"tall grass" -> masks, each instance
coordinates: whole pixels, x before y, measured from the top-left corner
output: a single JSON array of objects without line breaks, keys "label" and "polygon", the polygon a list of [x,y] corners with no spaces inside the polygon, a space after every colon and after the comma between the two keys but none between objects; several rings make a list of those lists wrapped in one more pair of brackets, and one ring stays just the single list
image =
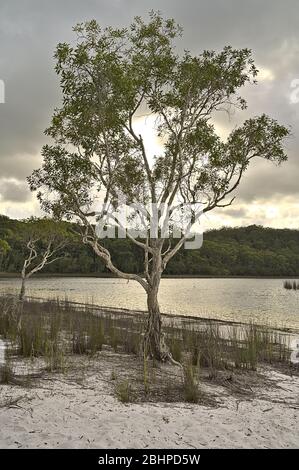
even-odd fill
[{"label": "tall grass", "polygon": [[182,357],[187,351],[191,356],[192,365],[207,369],[211,378],[215,376],[219,370],[232,369],[239,369],[256,370],[259,363],[283,363],[288,364],[290,357],[289,338],[281,332],[277,331],[265,326],[259,326],[254,324],[225,326],[221,328],[218,324],[212,322],[199,330],[189,329],[184,329],[180,332],[180,340],[177,336],[177,332],[172,336],[175,346],[174,352]]},{"label": "tall grass", "polygon": [[115,389],[117,398],[123,403],[128,403],[133,401],[133,390],[129,380],[125,380],[117,384]]},{"label": "tall grass", "polygon": [[[44,359],[45,367],[48,371],[66,371],[68,366],[68,356],[76,354],[94,356],[106,345],[116,352],[139,355],[143,331],[143,318],[136,316],[118,316],[108,312],[101,314],[87,306],[76,306],[68,302],[55,301],[41,301],[25,300],[23,307],[22,324],[18,327],[16,305],[12,298],[0,296],[0,335],[5,338],[14,354],[21,357],[32,358],[40,357]],[[277,330],[252,324],[226,326],[209,320],[206,324],[190,322],[179,326],[174,322],[165,326],[166,339],[174,359],[184,365],[184,379],[185,399],[189,401],[197,401],[199,371],[206,371],[212,380],[222,370],[256,370],[261,363],[289,364],[290,352],[287,336]],[[143,355],[141,358],[144,389],[146,395],[150,393],[152,364],[148,364],[148,358]],[[130,394],[129,389],[122,385],[120,395]],[[6,372],[2,371],[4,380]]]},{"label": "tall grass", "polygon": [[200,398],[200,394],[198,380],[198,374],[196,374],[196,369],[193,365],[192,362],[186,362],[188,363],[184,365],[184,393],[185,399],[187,402],[194,403],[198,403],[198,402]]},{"label": "tall grass", "polygon": [[64,348],[55,341],[47,340],[45,348],[45,352],[46,370],[50,372],[59,371],[65,372],[67,365],[67,360]]},{"label": "tall grass", "polygon": [[283,285],[285,289],[290,290],[299,290],[299,282],[297,281],[290,281],[286,280]]},{"label": "tall grass", "polygon": [[46,301],[25,300],[23,307],[22,323],[18,326],[17,315],[17,305],[10,299],[4,296],[0,296],[0,335],[7,340],[10,346],[16,354],[22,357],[45,357],[48,362],[48,367],[51,371],[55,364],[61,362],[62,350],[64,356],[72,354],[87,355],[93,355],[102,350],[103,344],[110,345],[116,351],[138,354],[140,342],[142,335],[142,323],[137,323],[131,318],[120,318],[116,320],[113,316],[108,314],[101,317],[96,314],[85,306],[76,307],[68,302],[62,302],[58,300]]},{"label": "tall grass", "polygon": [[0,365],[0,384],[9,384],[13,383],[14,373],[12,365],[10,361],[8,360],[7,359],[5,363]]}]

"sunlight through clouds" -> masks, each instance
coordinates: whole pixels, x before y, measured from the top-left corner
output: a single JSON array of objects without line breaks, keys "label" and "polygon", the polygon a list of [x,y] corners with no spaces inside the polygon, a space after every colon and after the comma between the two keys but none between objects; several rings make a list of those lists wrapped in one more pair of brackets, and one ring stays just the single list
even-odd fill
[{"label": "sunlight through clouds", "polygon": [[[299,127],[299,103],[290,97],[298,90],[290,85],[299,78],[298,54],[299,50],[299,35],[298,31],[299,13],[297,1],[289,0],[287,9],[281,2],[271,2],[271,12],[266,2],[233,2],[225,4],[220,0],[205,2],[190,1],[187,8],[182,2],[170,0],[152,0],[151,8],[162,11],[163,15],[175,18],[184,29],[180,52],[186,49],[199,54],[205,49],[221,50],[227,43],[237,47],[250,47],[259,72],[256,86],[246,86],[241,91],[248,103],[248,109],[243,112],[217,113],[212,120],[218,135],[225,140],[233,128],[242,124],[246,118],[265,113],[291,127],[292,135],[287,144],[288,161],[280,168],[270,165],[258,164],[248,172],[241,185],[234,206],[220,211],[211,217],[211,224],[247,225],[251,223],[259,223],[270,226],[288,226],[299,228],[299,208],[297,202],[299,174],[299,139],[296,134]],[[128,24],[134,15],[146,16],[149,8],[146,2],[131,2],[129,7],[126,2],[89,2],[88,7],[79,0],[61,3],[56,0],[42,7],[36,0],[29,0],[25,3],[11,0],[0,6],[0,77],[5,83],[5,105],[0,104],[0,196],[0,212],[8,214],[12,217],[21,217],[25,214],[38,214],[38,205],[29,192],[18,202],[8,195],[3,180],[12,179],[20,185],[26,186],[26,177],[41,163],[40,150],[46,139],[42,132],[49,124],[54,107],[59,106],[61,98],[58,81],[54,69],[53,53],[57,43],[72,40],[72,25],[95,17],[103,26],[111,24],[120,27]],[[163,142],[154,134],[155,117],[146,115],[146,110],[141,110],[140,115],[134,122],[135,132],[142,135],[151,161],[163,151]],[[14,199],[19,194],[17,189]],[[254,23],[255,27],[248,27]]]},{"label": "sunlight through clouds", "polygon": [[158,156],[163,154],[163,143],[161,139],[157,136],[156,129],[157,122],[156,121],[157,117],[154,115],[146,115],[142,116],[135,119],[133,123],[133,127],[136,134],[142,136],[147,153],[153,161],[154,156]]},{"label": "sunlight through clouds", "polygon": [[258,81],[271,81],[275,80],[275,76],[271,69],[262,67],[257,65],[258,71],[259,69],[258,77]]}]

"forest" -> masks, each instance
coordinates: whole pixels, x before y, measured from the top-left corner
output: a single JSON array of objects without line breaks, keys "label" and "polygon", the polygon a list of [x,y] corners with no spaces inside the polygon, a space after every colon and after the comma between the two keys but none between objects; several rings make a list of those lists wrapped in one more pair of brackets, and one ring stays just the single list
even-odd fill
[{"label": "forest", "polygon": [[[239,276],[299,276],[299,230],[265,228],[261,226],[251,225],[251,226],[234,228],[226,227],[204,233],[203,246],[196,250],[181,250],[170,262],[165,271],[165,275]],[[65,257],[44,268],[44,273],[59,274],[104,275],[109,273],[100,259],[95,255],[90,247],[84,245],[80,240],[72,239],[66,249]],[[10,219],[5,216],[0,216],[0,273],[19,273],[22,268],[27,248],[22,234],[24,221]],[[138,273],[143,273],[143,252],[128,239],[105,239],[104,245],[111,250],[112,258],[117,266],[124,271]]]},{"label": "forest", "polygon": [[[164,275],[233,276],[299,276],[299,230],[266,228],[261,226],[253,225],[247,227],[225,228],[204,232],[203,245],[200,249],[192,250],[181,250],[169,263]],[[51,274],[110,275],[100,258],[95,255],[91,247],[84,245],[79,238],[71,239],[65,250],[65,256],[46,267],[42,272]],[[20,273],[27,251],[23,235],[25,222],[11,219],[5,216],[0,216],[0,273]],[[106,239],[102,242],[111,251],[113,261],[122,271],[143,273],[143,251],[127,239]]]}]

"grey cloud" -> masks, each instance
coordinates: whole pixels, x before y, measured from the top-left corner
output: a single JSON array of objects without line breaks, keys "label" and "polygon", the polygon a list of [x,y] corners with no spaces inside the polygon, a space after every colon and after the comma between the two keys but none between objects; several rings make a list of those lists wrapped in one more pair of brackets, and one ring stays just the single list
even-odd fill
[{"label": "grey cloud", "polygon": [[0,197],[1,203],[6,202],[18,202],[23,203],[31,199],[31,195],[27,185],[25,183],[7,180],[7,181],[0,180]]},{"label": "grey cloud", "polygon": [[[180,47],[189,48],[194,54],[208,48],[220,49],[227,44],[237,47],[250,47],[258,65],[272,70],[273,80],[262,80],[258,86],[243,90],[249,105],[247,112],[234,114],[229,123],[226,116],[217,115],[217,122],[222,126],[232,127],[241,123],[247,117],[265,112],[282,122],[291,126],[293,130],[293,137],[286,143],[290,160],[279,169],[260,161],[250,169],[241,185],[236,204],[264,198],[271,198],[276,195],[297,197],[299,176],[299,138],[296,134],[299,127],[299,104],[290,104],[290,84],[292,79],[299,78],[299,10],[297,0],[282,2],[278,0],[225,0],[188,0],[183,2],[179,0],[153,0],[149,3],[143,0],[71,0],[44,2],[38,0],[16,1],[1,1],[0,10],[0,78],[6,82],[6,104],[0,104],[0,178],[11,178],[24,182],[27,175],[40,164],[40,149],[46,139],[43,133],[49,122],[53,109],[60,101],[59,85],[54,70],[53,53],[57,42],[73,40],[72,27],[77,22],[95,18],[103,25],[127,25],[135,15],[146,15],[149,9],[160,9],[165,16],[174,17],[184,28],[184,36]],[[242,214],[236,211],[232,217],[242,219]]]},{"label": "grey cloud", "polygon": [[223,215],[227,217],[239,218],[243,218],[247,216],[247,211],[243,207],[235,208],[231,207],[227,207],[227,209],[226,207],[224,212],[223,210]]}]

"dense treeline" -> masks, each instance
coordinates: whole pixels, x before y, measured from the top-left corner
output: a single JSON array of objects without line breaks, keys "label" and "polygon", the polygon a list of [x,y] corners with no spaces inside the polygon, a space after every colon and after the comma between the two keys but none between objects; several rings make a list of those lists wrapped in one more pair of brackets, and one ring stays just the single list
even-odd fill
[{"label": "dense treeline", "polygon": [[[204,275],[227,276],[231,275],[268,276],[292,276],[299,275],[299,230],[281,229],[271,229],[253,225],[248,227],[232,228],[224,228],[217,230],[212,230],[204,234],[204,242],[202,248],[198,250],[182,250],[171,260],[164,274],[181,275]],[[26,247],[22,238],[23,222],[0,216],[0,238],[3,247],[9,245],[10,249],[0,249],[0,271],[9,273],[20,272],[26,252]],[[67,256],[61,259],[45,268],[44,272],[62,274],[105,274],[107,270],[101,261],[88,246],[72,241],[67,250]],[[143,266],[142,251],[127,239],[120,239],[110,240],[106,239],[103,243],[111,250],[112,258],[120,269],[130,272],[143,272]]]}]

